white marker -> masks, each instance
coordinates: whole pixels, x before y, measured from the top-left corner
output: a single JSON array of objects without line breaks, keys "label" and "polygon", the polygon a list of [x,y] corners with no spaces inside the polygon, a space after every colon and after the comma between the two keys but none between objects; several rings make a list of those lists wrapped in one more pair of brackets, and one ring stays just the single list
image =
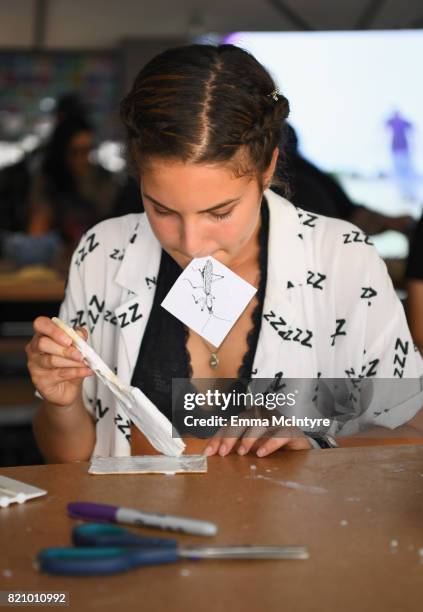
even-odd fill
[{"label": "white marker", "polygon": [[141,511],[134,509],[114,506],[110,505],[85,502],[68,503],[68,512],[71,517],[84,520],[105,521],[156,528],[173,531],[177,531],[191,535],[214,536],[217,532],[217,526],[213,523],[195,519],[181,517]]}]

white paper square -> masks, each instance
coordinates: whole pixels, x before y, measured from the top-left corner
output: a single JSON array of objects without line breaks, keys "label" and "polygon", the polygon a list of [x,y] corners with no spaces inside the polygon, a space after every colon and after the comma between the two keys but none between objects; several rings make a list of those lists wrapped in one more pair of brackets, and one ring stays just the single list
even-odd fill
[{"label": "white paper square", "polygon": [[256,292],[256,288],[233,272],[211,256],[203,258],[194,258],[183,271],[161,304],[168,311],[214,346],[218,348]]}]

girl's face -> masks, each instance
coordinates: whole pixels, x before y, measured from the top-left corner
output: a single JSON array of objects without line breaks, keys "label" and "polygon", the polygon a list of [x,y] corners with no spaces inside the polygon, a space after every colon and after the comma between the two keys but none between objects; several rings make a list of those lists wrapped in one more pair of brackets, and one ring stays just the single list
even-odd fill
[{"label": "girl's face", "polygon": [[[257,178],[249,176],[235,177],[231,168],[223,165],[194,164],[155,158],[141,171],[141,189],[145,210],[154,233],[164,249],[182,268],[186,267],[194,257],[212,256],[225,265],[233,269],[247,263],[255,248],[256,236],[259,227],[260,207],[262,195]],[[263,177],[263,184],[269,183],[278,156],[275,149],[274,159]]]}]

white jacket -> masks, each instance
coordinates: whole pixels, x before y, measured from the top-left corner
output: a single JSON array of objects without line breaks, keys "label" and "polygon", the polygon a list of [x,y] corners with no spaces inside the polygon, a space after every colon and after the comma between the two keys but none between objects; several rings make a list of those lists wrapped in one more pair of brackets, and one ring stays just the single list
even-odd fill
[{"label": "white jacket", "polygon": [[[253,366],[253,376],[259,378],[352,378],[367,377],[415,379],[412,393],[408,390],[398,403],[384,412],[368,410],[349,423],[347,432],[352,433],[372,424],[393,428],[411,419],[423,404],[420,378],[423,374],[423,362],[412,341],[402,306],[395,293],[385,265],[365,234],[347,222],[305,212],[269,190],[265,193],[269,206],[268,273],[261,328]],[[146,214],[142,213],[106,220],[86,232],[72,258],[65,298],[59,316],[72,325],[86,325],[89,330],[89,341],[95,350],[125,383],[130,383],[153,301],[162,248],[151,229]],[[104,456],[124,456],[130,454],[130,422],[117,406],[112,393],[93,376],[84,380],[83,395],[85,405],[97,420],[97,439],[94,454]]]}]

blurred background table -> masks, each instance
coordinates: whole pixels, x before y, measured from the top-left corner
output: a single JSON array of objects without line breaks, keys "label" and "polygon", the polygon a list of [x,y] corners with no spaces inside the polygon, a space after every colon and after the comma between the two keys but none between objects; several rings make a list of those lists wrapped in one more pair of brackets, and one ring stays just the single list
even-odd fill
[{"label": "blurred background table", "polygon": [[58,278],[47,281],[32,281],[18,282],[14,281],[2,282],[0,275],[0,302],[5,303],[27,302],[31,303],[48,302],[58,303],[62,300],[64,293],[65,282],[63,278]]},{"label": "blurred background table", "polygon": [[1,311],[0,332],[0,466],[38,463],[42,461],[35,444],[32,434],[32,420],[38,400],[34,397],[34,389],[27,370],[25,348],[33,333],[32,322],[39,315],[52,316],[56,315],[64,295],[65,279],[55,271],[36,266],[13,271],[3,260],[0,264],[0,307]]}]

